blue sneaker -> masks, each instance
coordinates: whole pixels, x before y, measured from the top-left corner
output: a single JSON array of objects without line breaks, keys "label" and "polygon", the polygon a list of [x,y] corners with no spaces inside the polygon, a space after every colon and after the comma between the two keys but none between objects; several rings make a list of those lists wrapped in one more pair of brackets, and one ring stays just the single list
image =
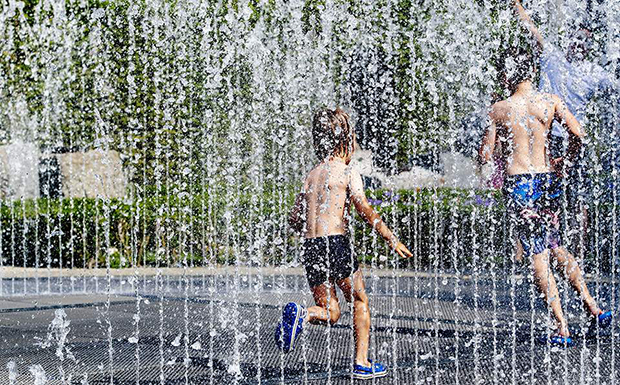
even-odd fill
[{"label": "blue sneaker", "polygon": [[610,326],[612,321],[613,315],[611,311],[607,311],[600,314],[596,317],[592,317],[590,325],[588,326],[586,336],[589,337],[593,337],[596,335],[597,325],[599,330],[605,329]]},{"label": "blue sneaker", "polygon": [[613,316],[611,311],[607,311],[598,315],[597,319],[596,317],[596,321],[598,324],[599,328],[603,329],[609,327],[611,324]]},{"label": "blue sneaker", "polygon": [[373,363],[371,359],[369,361],[371,365],[370,367],[355,364],[352,373],[352,377],[356,379],[370,379],[383,377],[387,375],[387,369],[381,364],[377,363]]},{"label": "blue sneaker", "polygon": [[286,353],[294,349],[296,341],[303,331],[303,325],[306,315],[306,309],[301,305],[291,302],[284,307],[282,311],[282,318],[275,330],[275,338],[277,346]]},{"label": "blue sneaker", "polygon": [[539,338],[539,342],[542,344],[547,344],[548,342],[551,346],[560,347],[570,347],[574,346],[574,342],[571,337],[567,337],[559,335],[552,335],[550,336],[544,335]]}]

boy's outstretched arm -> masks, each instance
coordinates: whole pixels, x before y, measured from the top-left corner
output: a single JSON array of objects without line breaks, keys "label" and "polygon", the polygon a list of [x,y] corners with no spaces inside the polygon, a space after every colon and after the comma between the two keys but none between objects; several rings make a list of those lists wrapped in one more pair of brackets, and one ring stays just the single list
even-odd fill
[{"label": "boy's outstretched arm", "polygon": [[351,169],[351,176],[350,191],[352,201],[357,211],[364,220],[383,237],[390,247],[394,249],[401,257],[406,258],[411,257],[412,253],[408,250],[406,246],[397,240],[395,236],[370,205],[364,193],[363,184],[360,174],[355,169]]},{"label": "boy's outstretched arm", "polygon": [[514,0],[516,10],[519,17],[525,24],[528,29],[536,41],[541,51],[544,47],[545,42],[540,32],[530,17],[526,12],[522,5],[520,0]]},{"label": "boy's outstretched arm", "polygon": [[305,192],[300,192],[302,193],[297,194],[294,205],[291,210],[289,214],[289,224],[294,231],[299,232],[303,231],[303,225],[306,218],[305,201]]}]

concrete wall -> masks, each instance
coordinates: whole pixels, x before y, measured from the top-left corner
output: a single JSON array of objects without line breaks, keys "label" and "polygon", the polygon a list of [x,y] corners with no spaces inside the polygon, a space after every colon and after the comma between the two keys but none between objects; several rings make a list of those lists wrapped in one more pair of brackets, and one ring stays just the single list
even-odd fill
[{"label": "concrete wall", "polygon": [[439,156],[444,170],[443,174],[437,173],[426,169],[422,167],[414,166],[411,170],[402,172],[391,176],[385,174],[372,165],[372,153],[367,150],[357,150],[353,156],[351,164],[357,168],[361,175],[371,177],[379,180],[384,187],[389,187],[397,189],[407,189],[431,187],[474,188],[486,187],[486,180],[489,176],[489,171],[485,170],[482,173],[478,172],[477,167],[473,160],[459,153],[444,153]]},{"label": "concrete wall", "polygon": [[127,185],[126,177],[123,173],[120,155],[117,151],[109,151],[93,150],[85,153],[74,153],[58,154],[54,155],[58,160],[62,178],[62,192],[64,197],[113,198],[119,198],[125,196]]},{"label": "concrete wall", "polygon": [[0,199],[7,199],[14,200],[23,198],[26,199],[39,197],[39,165],[40,153],[38,147],[33,144],[20,141],[16,141],[7,145],[0,146]]},{"label": "concrete wall", "polygon": [[59,168],[62,197],[117,198],[124,197],[126,193],[127,181],[123,172],[120,154],[116,151],[108,151],[94,150],[82,153],[49,154],[45,155],[41,154],[38,147],[31,143],[17,141],[7,145],[0,146],[0,199],[14,200],[23,198],[27,199],[40,197],[41,186],[45,186],[45,181],[40,181],[40,172],[46,168],[42,166],[42,161],[46,158],[56,158]]}]

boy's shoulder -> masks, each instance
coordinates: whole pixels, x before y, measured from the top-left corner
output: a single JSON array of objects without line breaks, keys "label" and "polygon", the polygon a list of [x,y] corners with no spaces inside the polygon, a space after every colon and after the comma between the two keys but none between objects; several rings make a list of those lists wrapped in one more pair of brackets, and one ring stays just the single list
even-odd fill
[{"label": "boy's shoulder", "polygon": [[310,179],[311,177],[319,171],[324,162],[320,162],[312,166],[312,167],[306,174],[306,180]]},{"label": "boy's shoulder", "polygon": [[489,117],[492,119],[496,120],[500,119],[505,116],[507,112],[510,108],[511,101],[509,99],[505,99],[496,102],[492,104],[489,110]]},{"label": "boy's shoulder", "polygon": [[558,108],[564,105],[564,101],[559,95],[551,93],[543,92],[538,92],[536,95],[537,99],[536,99],[539,106],[543,108],[551,108],[549,109]]},{"label": "boy's shoulder", "polygon": [[347,167],[346,172],[351,174],[354,175],[358,175],[360,174],[358,166],[355,164],[349,164]]},{"label": "boy's shoulder", "polygon": [[356,165],[349,163],[348,165],[343,163],[337,162],[332,163],[330,162],[320,162],[312,167],[306,175],[305,180],[306,184],[314,182],[318,179],[324,179],[325,173],[322,172],[328,170],[327,176],[339,178],[340,177],[347,177],[351,176],[360,175],[358,168]]}]

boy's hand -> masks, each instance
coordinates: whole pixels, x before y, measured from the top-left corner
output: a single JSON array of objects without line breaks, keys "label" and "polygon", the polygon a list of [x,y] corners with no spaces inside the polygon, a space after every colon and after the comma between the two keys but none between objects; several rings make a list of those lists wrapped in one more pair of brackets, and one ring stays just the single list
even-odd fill
[{"label": "boy's hand", "polygon": [[411,252],[409,251],[405,245],[400,242],[397,242],[396,247],[395,245],[394,249],[400,256],[404,258],[408,258],[413,256]]},{"label": "boy's hand", "polygon": [[558,178],[564,178],[568,176],[567,172],[569,167],[571,166],[571,163],[563,157],[560,157],[552,159],[551,160],[550,162]]}]

